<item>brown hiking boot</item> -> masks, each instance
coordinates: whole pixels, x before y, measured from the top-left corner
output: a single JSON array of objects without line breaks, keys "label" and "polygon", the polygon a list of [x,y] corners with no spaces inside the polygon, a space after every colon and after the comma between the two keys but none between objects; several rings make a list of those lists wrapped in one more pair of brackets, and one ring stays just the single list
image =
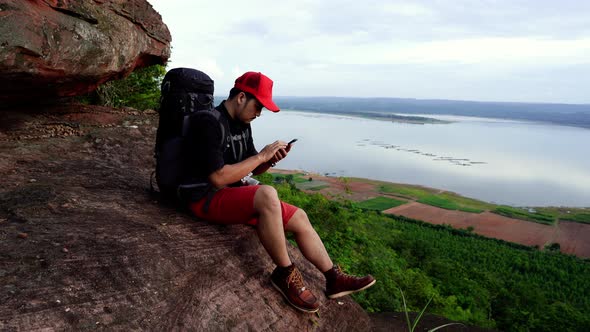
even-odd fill
[{"label": "brown hiking boot", "polygon": [[319,301],[313,294],[313,293],[304,286],[303,279],[298,269],[293,264],[289,267],[285,268],[276,267],[271,276],[271,281],[273,285],[285,298],[292,306],[301,311],[312,313],[317,312],[319,307]]},{"label": "brown hiking boot", "polygon": [[363,290],[372,286],[377,281],[370,275],[362,277],[358,277],[345,274],[340,267],[337,265],[331,269],[324,273],[326,280],[326,296],[332,299],[340,297]]}]

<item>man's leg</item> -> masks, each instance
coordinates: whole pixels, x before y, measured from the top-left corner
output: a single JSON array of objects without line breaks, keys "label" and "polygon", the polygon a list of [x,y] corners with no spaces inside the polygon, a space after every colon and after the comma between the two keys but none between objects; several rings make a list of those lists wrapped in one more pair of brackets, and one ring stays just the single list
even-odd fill
[{"label": "man's leg", "polygon": [[362,277],[358,277],[346,274],[338,266],[334,266],[319,236],[311,224],[306,213],[302,209],[298,209],[287,223],[286,230],[294,233],[296,241],[304,256],[322,272],[326,278],[326,295],[330,298],[336,298],[360,291],[370,287],[377,281],[370,275]]},{"label": "man's leg", "polygon": [[277,266],[271,275],[271,281],[274,286],[285,298],[289,303],[299,310],[312,313],[317,311],[319,307],[319,301],[310,290],[305,287],[302,276],[296,267],[292,264],[288,254],[286,243],[281,204],[276,191],[273,187],[263,185],[258,188],[254,197],[254,209],[259,215],[256,227],[260,241]]},{"label": "man's leg", "polygon": [[332,268],[334,265],[329,256],[322,241],[310,222],[306,213],[302,209],[298,209],[288,222],[285,230],[293,233],[296,241],[301,251],[306,258],[322,272],[325,272]]},{"label": "man's leg", "polygon": [[262,244],[271,257],[273,261],[277,266],[286,267],[292,264],[287,251],[280,201],[276,191],[273,187],[264,185],[259,187],[254,197],[254,209],[259,215],[256,227],[259,238]]},{"label": "man's leg", "polygon": [[224,188],[216,192],[210,201],[208,212],[205,212],[204,208],[207,198],[191,204],[189,209],[198,217],[215,223],[226,224],[247,224],[255,226],[261,242],[275,264],[281,267],[291,266],[291,261],[288,255],[285,236],[285,226],[298,209],[291,205],[281,202],[275,189],[267,185],[259,186],[233,187]]}]

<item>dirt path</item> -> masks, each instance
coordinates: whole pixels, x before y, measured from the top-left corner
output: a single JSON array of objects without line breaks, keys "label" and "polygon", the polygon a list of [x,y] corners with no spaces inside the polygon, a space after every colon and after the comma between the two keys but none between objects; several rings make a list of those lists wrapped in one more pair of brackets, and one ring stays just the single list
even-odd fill
[{"label": "dirt path", "polygon": [[[383,211],[388,214],[399,215],[435,224],[445,224],[460,229],[472,227],[474,232],[480,235],[530,246],[537,246],[541,248],[550,243],[559,243],[561,252],[587,258],[590,257],[590,224],[585,224],[570,222],[560,222],[557,226],[547,225],[501,216],[487,211],[479,214],[453,210],[448,210],[416,202],[405,198],[400,198],[408,201],[408,203]],[[340,178],[330,177],[314,174],[310,174],[314,181],[327,184],[327,188],[312,192],[319,192],[330,198],[360,201],[379,196],[393,196],[380,193],[377,189],[376,181],[369,180],[353,179],[344,180]],[[287,174],[301,173],[301,171],[281,170],[272,170],[276,173]],[[434,192],[445,192],[435,188]],[[401,197],[394,196],[397,200]]]}]

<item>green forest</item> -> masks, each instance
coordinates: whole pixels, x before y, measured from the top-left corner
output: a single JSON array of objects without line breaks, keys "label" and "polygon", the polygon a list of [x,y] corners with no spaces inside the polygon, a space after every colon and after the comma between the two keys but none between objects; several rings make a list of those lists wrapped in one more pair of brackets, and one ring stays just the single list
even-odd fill
[{"label": "green forest", "polygon": [[282,199],[305,210],[333,259],[346,270],[356,274],[372,273],[379,282],[368,291],[353,295],[354,299],[369,312],[398,312],[403,310],[400,289],[404,292],[410,311],[420,311],[432,297],[428,312],[441,315],[450,319],[484,327],[490,327],[505,331],[590,331],[590,261],[555,252],[545,252],[517,244],[486,238],[466,231],[426,223],[402,217],[395,217],[364,209],[353,203],[330,201],[321,195],[305,193],[296,188],[294,183],[275,184],[271,174],[259,175],[261,182],[274,185]]}]

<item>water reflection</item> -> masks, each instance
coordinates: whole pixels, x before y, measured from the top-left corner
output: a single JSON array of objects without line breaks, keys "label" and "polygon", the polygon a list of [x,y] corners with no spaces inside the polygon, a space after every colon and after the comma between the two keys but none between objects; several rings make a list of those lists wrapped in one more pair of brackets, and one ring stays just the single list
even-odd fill
[{"label": "water reflection", "polygon": [[394,149],[398,151],[402,151],[412,153],[429,157],[433,157],[431,159],[435,161],[441,161],[448,162],[454,165],[461,166],[469,166],[481,164],[488,164],[484,161],[473,161],[468,158],[460,158],[449,156],[440,156],[433,153],[425,152],[418,149],[412,149],[408,148],[398,145],[390,144],[379,141],[374,141],[367,138],[355,143],[358,146],[374,145],[387,149]]},{"label": "water reflection", "polygon": [[299,139],[289,156],[278,165],[282,168],[299,169],[325,174],[361,177],[396,182],[423,185],[456,192],[467,196],[503,204],[537,206],[555,205],[560,206],[590,206],[590,155],[583,152],[587,150],[585,142],[590,142],[590,130],[585,129],[523,122],[472,118],[455,118],[451,124],[430,124],[418,125],[333,115],[288,111],[283,111],[277,114],[266,113],[253,123],[255,143],[259,149],[276,139],[288,141],[295,137]]}]

